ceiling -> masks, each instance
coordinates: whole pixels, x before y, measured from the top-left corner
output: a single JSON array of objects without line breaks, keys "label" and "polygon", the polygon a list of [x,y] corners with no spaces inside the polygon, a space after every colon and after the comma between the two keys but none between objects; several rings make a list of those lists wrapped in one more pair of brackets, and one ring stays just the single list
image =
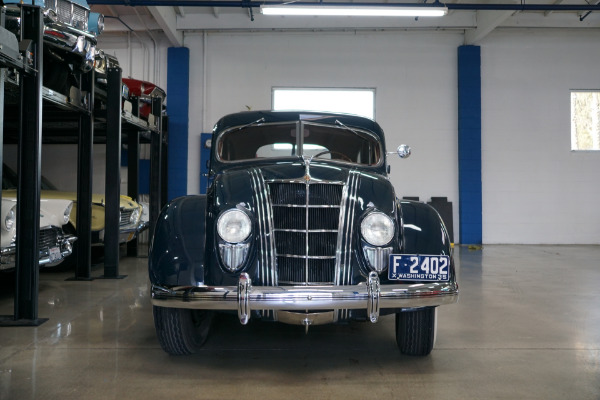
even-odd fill
[{"label": "ceiling", "polygon": [[[497,28],[565,28],[600,29],[600,0],[556,0],[506,1],[495,3],[483,0],[478,3],[459,0],[444,3],[449,9],[448,15],[441,17],[301,17],[264,16],[260,13],[259,2],[248,0],[235,1],[223,0],[200,1],[194,0],[87,0],[93,11],[101,12],[107,17],[105,21],[105,33],[116,34],[131,31],[163,31],[173,46],[183,46],[183,32],[204,31],[247,30],[251,31],[270,30],[391,30],[395,29],[410,30],[428,29],[447,30],[461,30],[465,32],[465,44],[476,44]],[[411,3],[397,3],[384,0],[362,0],[361,4],[369,3],[407,5]]]}]

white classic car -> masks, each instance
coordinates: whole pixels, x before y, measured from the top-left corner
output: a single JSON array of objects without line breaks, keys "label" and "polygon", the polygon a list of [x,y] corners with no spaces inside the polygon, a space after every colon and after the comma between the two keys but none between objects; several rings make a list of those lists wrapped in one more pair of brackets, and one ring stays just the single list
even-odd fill
[{"label": "white classic car", "polygon": [[[73,201],[52,199],[50,200],[42,199],[40,203],[39,265],[41,266],[56,266],[72,253],[72,244],[77,238],[73,235],[66,235],[61,227],[69,222],[69,216],[73,205]],[[4,271],[14,269],[15,265],[16,245],[16,227],[17,203],[16,198],[3,194],[1,210],[1,241],[0,270]]]}]

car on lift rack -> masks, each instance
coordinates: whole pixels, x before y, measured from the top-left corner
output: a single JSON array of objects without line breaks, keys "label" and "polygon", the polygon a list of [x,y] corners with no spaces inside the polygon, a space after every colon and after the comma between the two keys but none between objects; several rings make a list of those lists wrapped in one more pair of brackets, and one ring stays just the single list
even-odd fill
[{"label": "car on lift rack", "polygon": [[[438,306],[457,302],[458,292],[451,243],[442,219],[433,208],[423,203],[399,199],[389,179],[384,133],[377,123],[367,118],[342,114],[303,112],[250,111],[224,116],[213,130],[207,195],[184,196],[173,200],[163,209],[156,224],[150,251],[149,268],[155,329],[162,348],[169,354],[188,354],[197,351],[207,338],[214,312],[236,312],[241,323],[246,325],[251,318],[301,325],[307,330],[312,325],[346,322],[354,320],[376,322],[381,315],[395,314],[396,340],[402,354],[428,355],[434,346]],[[403,145],[394,153],[403,158],[410,154],[410,147]]]},{"label": "car on lift rack", "polygon": [[[150,82],[129,78],[122,78],[123,85],[127,86],[129,95],[128,99],[131,103],[134,98],[136,98],[139,109],[137,112],[137,116],[142,119],[148,121],[148,123],[151,127],[155,127],[157,123],[155,117],[152,113],[152,100],[159,97],[164,104],[166,96],[166,92],[155,84]],[[129,111],[135,114],[133,110]]]},{"label": "car on lift rack", "polygon": [[30,0],[26,1],[18,0],[3,0],[6,10],[6,28],[17,35],[20,29],[20,9],[19,4],[26,3],[41,7],[43,15],[44,59],[44,86],[63,94],[69,96],[71,86],[78,86],[78,73],[90,71],[94,66],[97,41],[97,36],[104,30],[104,15],[97,13],[91,12],[86,0]]},{"label": "car on lift rack", "polygon": [[[50,267],[55,266],[63,262],[72,252],[72,244],[76,239],[75,235],[66,234],[63,230],[63,226],[69,222],[69,217],[73,203],[67,200],[49,199],[40,201],[39,261],[39,266]],[[17,199],[12,197],[12,193],[3,193],[1,209],[0,248],[0,272],[13,271],[15,267],[16,245],[16,227]]]},{"label": "car on lift rack", "polygon": [[[128,196],[120,195],[120,204],[119,243],[125,243],[131,241],[140,233],[148,228],[149,224],[149,219],[148,204],[141,202],[137,202]],[[70,214],[68,223],[65,227],[65,231],[71,234],[76,234],[76,222],[77,193],[60,191],[47,179],[42,176],[41,183],[41,197],[42,201],[53,199],[71,201],[73,204]],[[91,224],[92,246],[100,246],[104,244],[105,226],[105,205],[104,196],[100,194],[92,194],[92,219]],[[3,171],[3,180],[2,185],[4,198],[16,197],[17,175],[10,167],[4,164]]]}]

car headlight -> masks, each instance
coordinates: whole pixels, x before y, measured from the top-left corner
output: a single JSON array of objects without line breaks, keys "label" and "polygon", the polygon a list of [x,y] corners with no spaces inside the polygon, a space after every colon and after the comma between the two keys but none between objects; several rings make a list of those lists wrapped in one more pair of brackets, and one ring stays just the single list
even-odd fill
[{"label": "car headlight", "polygon": [[366,242],[374,246],[383,246],[389,243],[393,238],[395,229],[393,220],[387,215],[381,212],[372,212],[365,217],[361,223],[361,233]]},{"label": "car headlight", "polygon": [[222,213],[219,217],[217,223],[217,231],[220,237],[225,241],[231,243],[239,243],[247,239],[251,232],[251,223],[250,219],[243,211],[236,209],[231,209]]},{"label": "car headlight", "polygon": [[16,205],[10,209],[5,218],[4,223],[4,229],[7,231],[11,231],[15,223],[16,219]]},{"label": "car headlight", "polygon": [[71,202],[67,207],[64,212],[63,217],[63,225],[67,224],[69,222],[70,218],[71,210],[72,212],[73,203]]},{"label": "car headlight", "polygon": [[134,224],[138,222],[139,217],[140,213],[139,208],[137,208],[131,213],[129,221],[130,224]]},{"label": "car headlight", "polygon": [[149,221],[149,208],[148,204],[144,202],[142,202],[138,203],[142,206],[141,220],[145,222]]},{"label": "car headlight", "polygon": [[104,17],[101,13],[91,12],[89,15],[88,20],[88,24],[89,31],[93,32],[98,35],[102,33],[104,29]]}]

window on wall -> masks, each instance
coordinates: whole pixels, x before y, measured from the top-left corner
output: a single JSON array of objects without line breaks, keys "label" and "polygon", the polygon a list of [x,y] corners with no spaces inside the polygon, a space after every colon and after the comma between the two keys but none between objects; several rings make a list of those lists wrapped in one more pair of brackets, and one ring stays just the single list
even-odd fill
[{"label": "window on wall", "polygon": [[375,109],[375,89],[335,88],[273,88],[272,98],[273,110],[279,111],[292,110],[300,110],[330,112],[338,112],[358,115],[374,119]]},{"label": "window on wall", "polygon": [[600,150],[600,91],[571,91],[571,150],[581,151],[590,150]]}]

